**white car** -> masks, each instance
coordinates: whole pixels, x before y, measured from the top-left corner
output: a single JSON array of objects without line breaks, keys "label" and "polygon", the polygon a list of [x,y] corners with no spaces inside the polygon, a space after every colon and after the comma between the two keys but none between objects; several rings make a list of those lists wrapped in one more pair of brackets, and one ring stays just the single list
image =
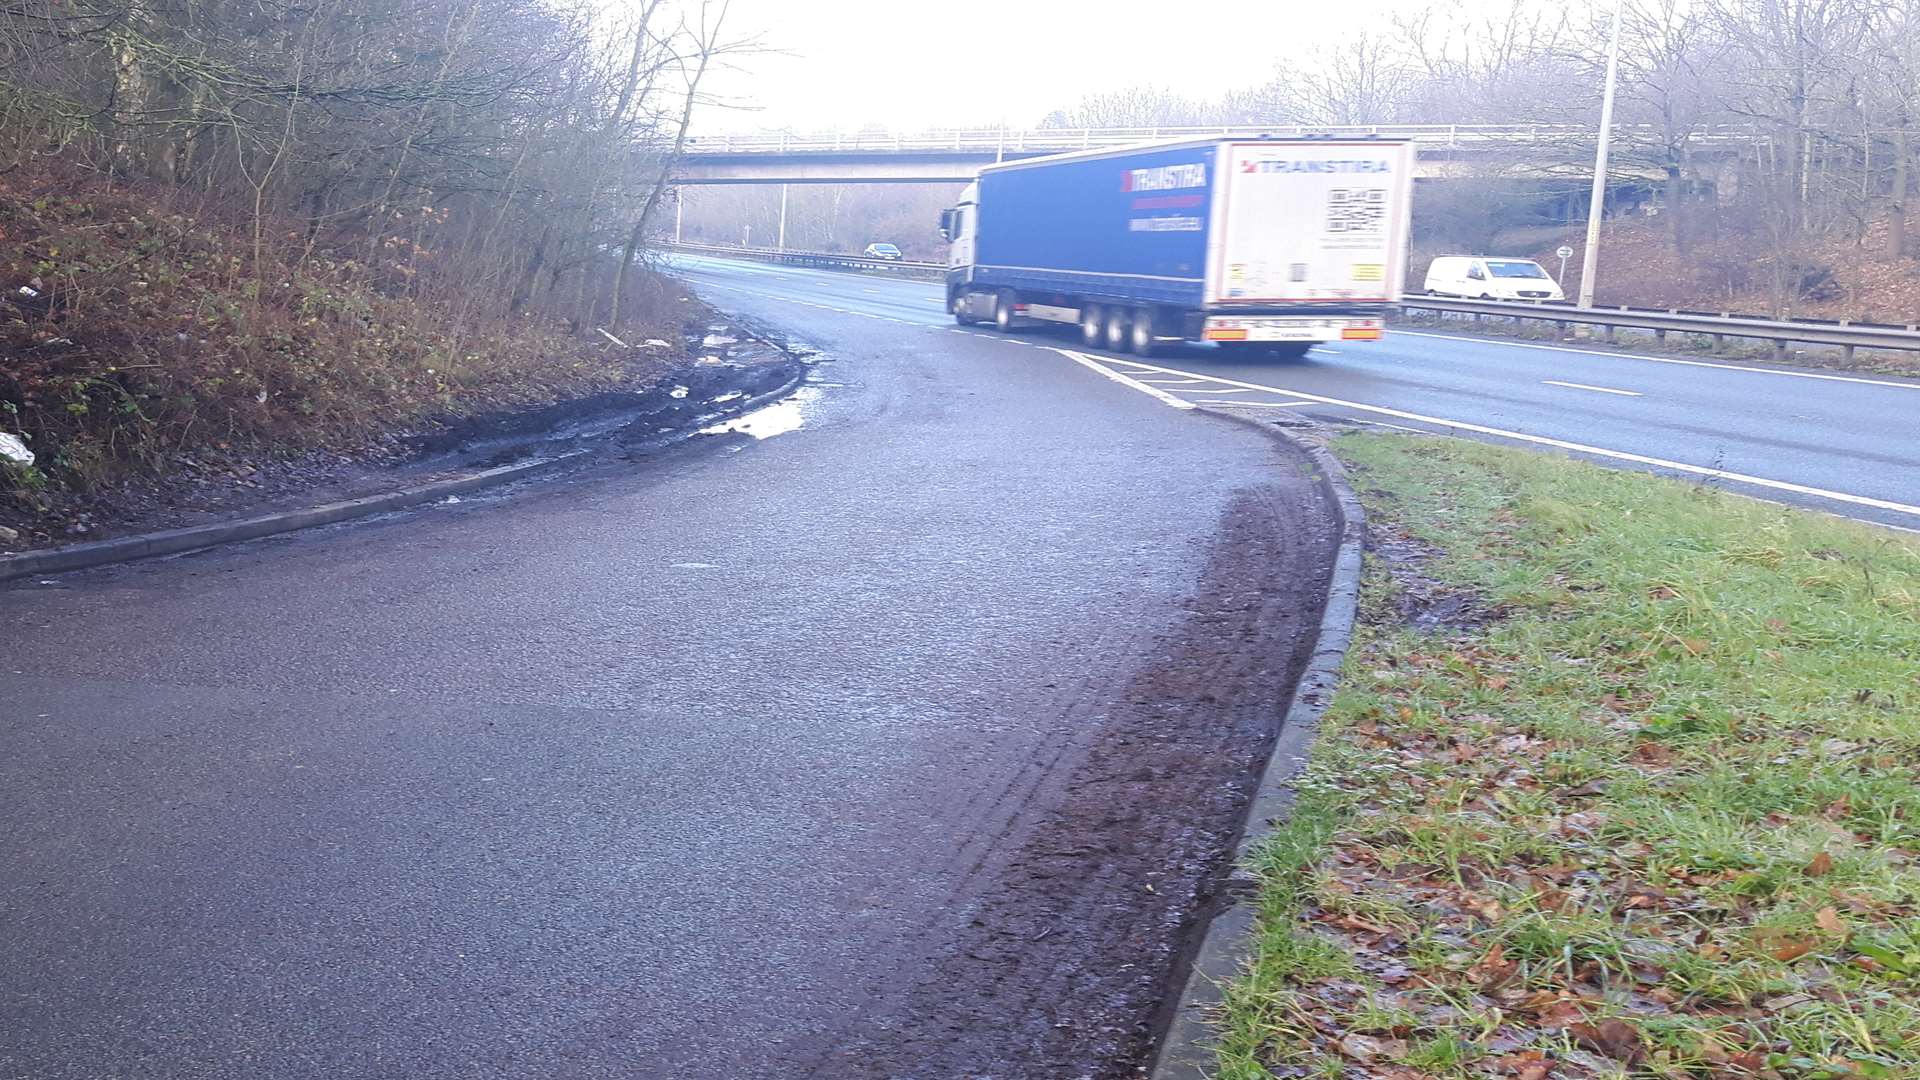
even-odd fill
[{"label": "white car", "polygon": [[1498,257],[1440,256],[1431,261],[1423,286],[1428,295],[1461,297],[1471,299],[1540,301],[1563,301],[1565,297],[1560,285],[1537,263],[1529,259]]}]

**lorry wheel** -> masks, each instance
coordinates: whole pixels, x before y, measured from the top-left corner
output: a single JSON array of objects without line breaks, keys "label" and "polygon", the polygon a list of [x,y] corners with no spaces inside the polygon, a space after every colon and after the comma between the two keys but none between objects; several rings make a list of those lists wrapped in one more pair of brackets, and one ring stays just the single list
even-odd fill
[{"label": "lorry wheel", "polygon": [[950,297],[949,308],[954,317],[957,324],[962,326],[973,325],[976,320],[968,313],[968,294],[961,292],[956,292]]},{"label": "lorry wheel", "polygon": [[1088,304],[1081,309],[1080,327],[1082,342],[1086,347],[1095,348],[1100,346],[1104,337],[1104,323],[1105,313],[1099,304]]},{"label": "lorry wheel", "polygon": [[1277,361],[1295,361],[1303,359],[1308,353],[1312,346],[1311,342],[1276,342],[1266,346],[1264,351],[1267,358]]},{"label": "lorry wheel", "polygon": [[993,321],[997,330],[1002,333],[1012,333],[1015,329],[1015,312],[1016,296],[1011,290],[1003,290],[995,296]]},{"label": "lorry wheel", "polygon": [[1129,313],[1125,308],[1115,307],[1105,312],[1103,346],[1110,351],[1119,352],[1125,351],[1129,336],[1130,322]]},{"label": "lorry wheel", "polygon": [[1132,353],[1143,358],[1151,357],[1155,354],[1157,343],[1152,309],[1147,308],[1135,309],[1131,321],[1128,344],[1129,349]]}]

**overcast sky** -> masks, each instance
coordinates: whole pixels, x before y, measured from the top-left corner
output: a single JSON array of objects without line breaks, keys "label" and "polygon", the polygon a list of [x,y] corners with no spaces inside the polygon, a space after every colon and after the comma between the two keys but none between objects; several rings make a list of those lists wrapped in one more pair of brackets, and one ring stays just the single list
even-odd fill
[{"label": "overcast sky", "polygon": [[788,127],[803,131],[859,128],[870,123],[901,130],[967,125],[1030,125],[1055,108],[1069,106],[1090,93],[1144,84],[1165,86],[1195,98],[1264,82],[1284,56],[1304,40],[1334,41],[1345,28],[1380,24],[1394,0],[933,0],[734,0],[729,25],[780,52],[743,57],[713,88],[748,111],[709,109],[698,123],[697,134]]}]

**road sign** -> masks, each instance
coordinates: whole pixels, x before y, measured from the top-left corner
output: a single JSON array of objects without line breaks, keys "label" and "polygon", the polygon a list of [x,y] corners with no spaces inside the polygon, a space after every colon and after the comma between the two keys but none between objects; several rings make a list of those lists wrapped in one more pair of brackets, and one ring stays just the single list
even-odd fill
[{"label": "road sign", "polygon": [[1575,252],[1570,246],[1562,245],[1557,249],[1555,253],[1557,257],[1563,260],[1569,259]]},{"label": "road sign", "polygon": [[1556,280],[1564,287],[1566,266],[1568,259],[1575,253],[1570,246],[1562,244],[1555,252],[1560,261],[1560,269]]}]

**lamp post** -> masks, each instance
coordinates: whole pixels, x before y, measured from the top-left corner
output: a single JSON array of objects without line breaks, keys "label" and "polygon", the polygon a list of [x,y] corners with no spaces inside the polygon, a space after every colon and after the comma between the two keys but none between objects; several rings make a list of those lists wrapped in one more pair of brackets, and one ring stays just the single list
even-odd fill
[{"label": "lamp post", "polygon": [[1623,0],[1614,0],[1593,179],[1578,301],[1579,307],[1593,306],[1595,280],[1597,272],[1599,234],[1605,199],[1608,157],[1620,39]]}]

